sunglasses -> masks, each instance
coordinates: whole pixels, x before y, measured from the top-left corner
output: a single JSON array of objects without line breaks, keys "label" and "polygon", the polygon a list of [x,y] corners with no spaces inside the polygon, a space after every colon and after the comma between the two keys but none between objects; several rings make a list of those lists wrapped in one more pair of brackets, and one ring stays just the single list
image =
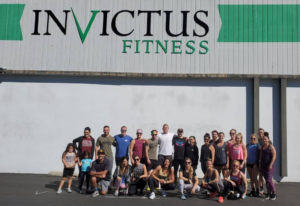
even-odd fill
[{"label": "sunglasses", "polygon": [[135,161],[139,161],[141,159],[134,159]]},{"label": "sunglasses", "polygon": [[255,140],[257,138],[250,138],[251,140]]},{"label": "sunglasses", "polygon": [[185,162],[185,164],[191,164],[191,162]]},{"label": "sunglasses", "polygon": [[209,139],[204,139],[204,141],[209,141]]},{"label": "sunglasses", "polygon": [[128,130],[121,130],[122,132],[126,132]]},{"label": "sunglasses", "polygon": [[233,167],[240,167],[237,165],[233,165]]},{"label": "sunglasses", "polygon": [[136,133],[139,134],[143,134],[141,133]]}]

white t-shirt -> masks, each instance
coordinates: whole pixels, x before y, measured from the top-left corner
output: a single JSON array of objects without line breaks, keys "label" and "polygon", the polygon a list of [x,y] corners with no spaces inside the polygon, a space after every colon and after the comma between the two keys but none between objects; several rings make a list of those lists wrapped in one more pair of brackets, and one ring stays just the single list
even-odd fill
[{"label": "white t-shirt", "polygon": [[174,135],[173,133],[164,134],[162,133],[157,136],[159,145],[159,150],[158,154],[167,156],[171,156],[172,155],[173,147],[172,142]]}]

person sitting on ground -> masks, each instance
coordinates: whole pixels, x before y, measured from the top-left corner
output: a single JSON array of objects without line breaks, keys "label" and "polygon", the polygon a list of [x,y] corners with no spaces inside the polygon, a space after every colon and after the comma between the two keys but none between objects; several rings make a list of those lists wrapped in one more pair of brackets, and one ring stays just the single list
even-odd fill
[{"label": "person sitting on ground", "polygon": [[113,176],[115,180],[114,184],[116,188],[114,195],[117,196],[118,196],[119,192],[119,189],[123,189],[125,196],[126,194],[127,196],[130,183],[131,177],[131,167],[128,163],[128,158],[129,157],[125,156],[121,158],[120,165],[116,168]]},{"label": "person sitting on ground", "polygon": [[[140,157],[138,155],[134,155],[136,156],[133,156],[135,164],[133,167],[133,169],[131,181],[129,188],[128,195],[131,196],[134,194],[141,196],[144,196],[143,191],[146,185],[147,171],[146,167],[144,164],[140,163],[141,161]],[[138,189],[140,189],[140,191],[138,194]]]},{"label": "person sitting on ground", "polygon": [[217,194],[218,196],[218,202],[223,203],[223,198],[221,194],[224,188],[223,182],[221,180],[219,174],[217,170],[213,168],[213,165],[212,160],[208,159],[206,163],[207,167],[207,170],[203,178],[202,177],[201,187],[208,190],[210,193],[209,199],[210,198],[214,198]]},{"label": "person sitting on ground", "polygon": [[160,182],[161,188],[161,192],[163,197],[166,197],[166,190],[175,190],[175,186],[174,181],[175,180],[174,176],[174,172],[171,165],[171,161],[169,158],[165,158],[163,165],[164,166],[160,166],[160,165],[152,172],[150,178],[149,176],[148,182],[150,189],[151,192],[149,197],[150,199],[154,199],[155,198],[154,187],[158,187],[158,186]]},{"label": "person sitting on ground", "polygon": [[239,193],[239,197],[240,199],[243,198],[243,200],[246,196],[247,187],[248,187],[247,181],[245,176],[243,172],[239,170],[240,166],[240,161],[236,160],[233,160],[232,163],[232,168],[227,174],[224,179],[224,186],[223,197],[227,199],[229,190],[236,191]]},{"label": "person sitting on ground", "polygon": [[100,186],[102,195],[106,195],[107,193],[110,182],[111,175],[110,172],[110,168],[111,168],[109,159],[105,157],[105,153],[104,150],[100,149],[97,153],[98,157],[92,164],[91,170],[90,174],[92,178],[92,182],[93,186],[95,189],[94,194],[93,192],[92,197],[95,197],[99,195],[97,184]]},{"label": "person sitting on ground", "polygon": [[198,184],[199,182],[198,178],[192,166],[191,167],[192,161],[190,158],[186,158],[185,161],[185,167],[180,170],[179,174],[179,178],[178,187],[181,193],[181,199],[183,200],[187,199],[186,198],[184,194],[184,189],[187,191],[188,195],[188,197],[191,197],[191,194],[193,194],[196,192],[200,192],[200,188]]}]

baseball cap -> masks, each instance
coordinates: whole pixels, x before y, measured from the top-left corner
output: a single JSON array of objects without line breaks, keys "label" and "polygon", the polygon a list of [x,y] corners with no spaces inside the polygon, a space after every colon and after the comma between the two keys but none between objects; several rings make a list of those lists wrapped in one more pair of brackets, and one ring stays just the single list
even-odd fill
[{"label": "baseball cap", "polygon": [[138,128],[137,133],[143,133],[143,132],[140,128],[139,130]]},{"label": "baseball cap", "polygon": [[105,154],[104,150],[100,149],[101,150],[98,150],[97,154]]},{"label": "baseball cap", "polygon": [[179,128],[178,131],[179,133],[183,133],[183,129],[181,128]]},{"label": "baseball cap", "polygon": [[151,133],[151,135],[157,135],[158,134],[156,130],[152,130]]}]

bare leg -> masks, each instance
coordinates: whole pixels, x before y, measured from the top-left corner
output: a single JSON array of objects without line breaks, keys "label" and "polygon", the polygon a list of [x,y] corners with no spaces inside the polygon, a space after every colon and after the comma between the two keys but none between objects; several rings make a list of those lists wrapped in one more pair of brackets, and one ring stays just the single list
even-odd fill
[{"label": "bare leg", "polygon": [[60,183],[59,188],[60,189],[61,189],[64,183],[67,178],[65,177],[63,177]]},{"label": "bare leg", "polygon": [[71,188],[72,180],[72,176],[69,176],[68,179],[68,188]]}]

